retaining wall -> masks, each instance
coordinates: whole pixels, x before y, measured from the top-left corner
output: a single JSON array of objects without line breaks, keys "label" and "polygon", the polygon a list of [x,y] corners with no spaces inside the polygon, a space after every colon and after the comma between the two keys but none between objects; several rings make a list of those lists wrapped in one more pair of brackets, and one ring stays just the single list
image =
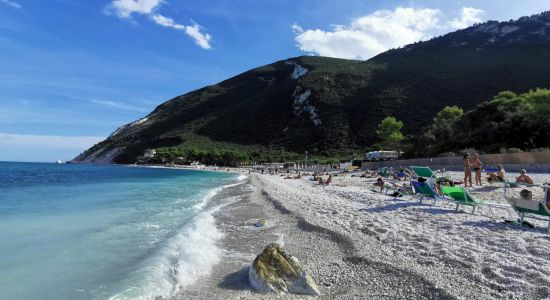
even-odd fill
[{"label": "retaining wall", "polygon": [[[490,154],[480,155],[480,159],[484,165],[496,166],[496,164],[503,164],[506,171],[513,172],[518,172],[521,168],[525,168],[529,172],[534,172],[546,173],[550,172],[550,150],[543,152],[530,152],[499,154]],[[460,155],[453,157],[442,157],[402,160],[387,161],[379,162],[362,162],[362,170],[384,167],[390,167],[428,166],[433,169],[440,169],[445,168],[446,170],[459,171],[463,171],[463,159]]]}]

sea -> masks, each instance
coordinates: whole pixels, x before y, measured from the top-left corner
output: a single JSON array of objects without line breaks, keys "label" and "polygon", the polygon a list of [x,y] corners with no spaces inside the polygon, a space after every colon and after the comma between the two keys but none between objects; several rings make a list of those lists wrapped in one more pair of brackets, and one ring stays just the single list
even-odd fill
[{"label": "sea", "polygon": [[212,202],[217,192],[227,187],[238,184],[246,177],[230,173],[126,166],[0,162],[0,299],[152,299],[158,296],[168,297],[211,271],[221,255],[219,244],[222,234],[216,226],[213,213],[222,206]]}]

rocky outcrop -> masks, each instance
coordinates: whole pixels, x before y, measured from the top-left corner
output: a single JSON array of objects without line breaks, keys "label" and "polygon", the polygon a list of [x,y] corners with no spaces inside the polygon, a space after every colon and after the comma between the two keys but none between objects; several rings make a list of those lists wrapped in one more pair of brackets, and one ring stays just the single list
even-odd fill
[{"label": "rocky outcrop", "polygon": [[72,163],[97,164],[114,164],[114,157],[120,152],[119,148],[108,149],[106,148],[100,148],[100,149],[90,154],[85,152],[79,155],[70,161]]},{"label": "rocky outcrop", "polygon": [[249,270],[249,280],[253,288],[257,291],[263,293],[275,292],[279,294],[285,293],[289,293],[307,295],[320,295],[319,289],[313,277],[300,266],[298,260],[283,250],[279,244],[273,243],[266,247],[262,253],[257,256]]}]

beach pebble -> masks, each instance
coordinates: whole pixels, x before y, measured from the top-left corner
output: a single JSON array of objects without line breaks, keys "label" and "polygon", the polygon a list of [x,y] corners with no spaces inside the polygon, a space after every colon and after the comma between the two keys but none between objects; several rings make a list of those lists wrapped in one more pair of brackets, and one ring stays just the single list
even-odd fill
[{"label": "beach pebble", "polygon": [[263,227],[267,224],[267,220],[263,219],[259,220],[255,223],[256,228],[257,227]]}]

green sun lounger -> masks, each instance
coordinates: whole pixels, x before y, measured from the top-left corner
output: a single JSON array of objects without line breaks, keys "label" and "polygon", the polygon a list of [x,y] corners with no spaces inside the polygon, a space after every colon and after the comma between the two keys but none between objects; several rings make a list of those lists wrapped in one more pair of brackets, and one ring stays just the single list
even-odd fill
[{"label": "green sun lounger", "polygon": [[382,168],[377,174],[381,177],[385,178],[389,178],[392,174],[390,170],[391,169],[386,168]]},{"label": "green sun lounger", "polygon": [[390,196],[389,195],[397,193],[394,197],[394,199],[400,197],[414,196],[414,190],[411,192],[406,189],[404,190],[403,191],[402,186],[397,186],[399,185],[385,183],[383,188],[382,191],[377,190],[378,187],[374,187],[371,191],[377,193]]},{"label": "green sun lounger", "polygon": [[419,177],[428,178],[437,178],[437,177],[432,170],[428,167],[415,166],[411,166],[411,170]]},{"label": "green sun lounger", "polygon": [[522,186],[529,187],[540,187],[541,185],[536,184],[532,184],[517,182],[506,181],[502,183],[506,184],[505,185],[505,188],[513,188]]},{"label": "green sun lounger", "polygon": [[465,189],[461,187],[441,186],[441,190],[443,194],[451,198],[451,200],[457,204],[456,209],[457,211],[460,205],[473,206],[472,214],[475,213],[476,207],[482,206],[485,202],[482,200],[478,200],[472,197],[470,193]]},{"label": "green sun lounger", "polygon": [[430,179],[432,178],[438,180],[436,179],[442,178],[451,179],[450,176],[444,176],[440,177],[436,176],[435,172],[428,167],[416,166],[411,166],[411,169],[416,176],[419,177]]},{"label": "green sun lounger", "polygon": [[429,183],[425,182],[419,182],[411,181],[411,184],[414,190],[416,196],[420,197],[420,202],[421,204],[423,200],[428,199],[432,199],[434,205],[437,200],[443,199],[445,198],[434,190],[434,189]]},{"label": "green sun lounger", "polygon": [[522,199],[517,197],[510,196],[506,194],[506,199],[519,216],[520,220],[520,224],[523,224],[524,218],[528,217],[549,222],[547,228],[547,232],[550,233],[550,208],[546,205],[548,200],[548,190],[550,187],[546,186],[544,188],[544,200],[542,201]]}]

